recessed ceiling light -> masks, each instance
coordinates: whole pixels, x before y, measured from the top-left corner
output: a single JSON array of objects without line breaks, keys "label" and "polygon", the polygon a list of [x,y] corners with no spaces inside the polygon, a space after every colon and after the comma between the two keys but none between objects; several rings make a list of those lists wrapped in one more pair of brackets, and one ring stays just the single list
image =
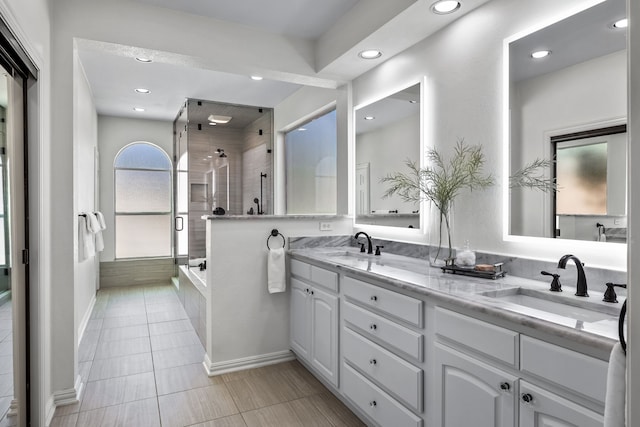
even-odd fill
[{"label": "recessed ceiling light", "polygon": [[150,92],[150,90],[149,89],[141,88],[137,88],[136,87],[135,92],[143,94],[149,94]]},{"label": "recessed ceiling light", "polygon": [[374,59],[378,58],[382,56],[382,52],[378,50],[372,49],[368,50],[361,51],[358,55],[362,58],[365,59]]},{"label": "recessed ceiling light", "polygon": [[151,59],[143,57],[135,57],[136,60],[143,63],[151,63],[152,61]]},{"label": "recessed ceiling light", "polygon": [[376,118],[373,116],[366,116],[365,115],[364,120],[373,120]]},{"label": "recessed ceiling light", "polygon": [[628,19],[626,18],[616,21],[613,25],[613,27],[616,29],[623,29],[628,27]]},{"label": "recessed ceiling light", "polygon": [[546,57],[551,54],[551,51],[549,50],[539,50],[541,51],[536,51],[532,53],[531,52],[531,57],[535,59],[540,59]]},{"label": "recessed ceiling light", "polygon": [[255,75],[250,77],[252,78],[250,79],[257,81],[263,80],[263,78],[264,77]]},{"label": "recessed ceiling light", "polygon": [[206,157],[210,159],[214,157],[212,155],[208,155],[208,156]]},{"label": "recessed ceiling light", "polygon": [[413,104],[417,103],[417,101],[415,100],[410,100],[409,102]]},{"label": "recessed ceiling light", "polygon": [[138,107],[134,107],[133,110],[137,112],[144,112],[145,110],[144,108]]},{"label": "recessed ceiling light", "polygon": [[431,5],[431,9],[433,13],[438,14],[447,14],[452,13],[460,8],[461,4],[459,1],[453,0],[441,0]]},{"label": "recessed ceiling light", "polygon": [[303,127],[302,127],[297,130],[299,131],[306,131],[307,129]]},{"label": "recessed ceiling light", "polygon": [[231,116],[215,115],[211,114],[208,118],[209,121],[212,122],[220,124],[225,124],[229,122],[232,118]]},{"label": "recessed ceiling light", "polygon": [[209,125],[211,126],[215,126],[218,124],[215,122],[209,122]]}]

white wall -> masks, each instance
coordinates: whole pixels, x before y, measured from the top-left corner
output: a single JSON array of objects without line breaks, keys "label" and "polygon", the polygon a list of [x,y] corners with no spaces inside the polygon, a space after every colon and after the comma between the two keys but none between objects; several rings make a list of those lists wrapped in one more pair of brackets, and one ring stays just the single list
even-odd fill
[{"label": "white wall", "polygon": [[171,122],[123,118],[99,115],[98,120],[98,144],[99,152],[100,210],[104,213],[107,229],[103,232],[105,248],[100,257],[100,262],[113,261],[115,257],[115,245],[114,232],[115,228],[114,211],[114,175],[113,168],[115,157],[121,149],[132,142],[143,141],[152,143],[163,149],[169,157],[173,159],[173,126]]},{"label": "white wall", "polygon": [[[97,171],[96,153],[97,149],[97,115],[90,88],[79,58],[75,54],[74,59],[74,150],[74,178],[76,191],[74,193],[76,217],[76,224],[74,229],[76,242],[78,239],[78,214],[97,211],[96,177]],[[74,280],[76,284],[74,292],[76,343],[80,341],[88,320],[95,296],[99,274],[99,256],[94,256],[79,262],[79,251],[77,243],[74,249],[74,259],[75,267]]]},{"label": "white wall", "polygon": [[[557,261],[564,253],[576,253],[589,265],[625,270],[626,256],[624,247],[604,251],[591,248],[576,247],[575,242],[543,240],[522,242],[503,239],[503,186],[502,182],[503,150],[503,40],[517,33],[527,30],[586,3],[588,0],[572,0],[559,3],[552,0],[526,1],[495,0],[484,5],[459,19],[439,32],[399,54],[353,81],[353,104],[359,105],[390,91],[395,88],[400,88],[427,76],[426,101],[432,114],[426,116],[432,124],[425,127],[425,146],[434,145],[446,155],[450,155],[457,139],[464,138],[470,144],[482,144],[487,159],[486,170],[494,172],[498,184],[488,190],[466,193],[456,200],[454,243],[470,240],[477,250]],[[403,234],[402,240],[426,243],[426,234]],[[398,231],[376,230],[376,237],[398,238]]]},{"label": "white wall", "polygon": [[[293,219],[278,217],[255,217],[245,220],[216,219],[207,221],[207,328],[206,349],[209,360],[214,365],[224,365],[240,359],[258,357],[276,353],[289,353],[289,292],[270,295],[267,291],[267,239],[272,229],[276,228],[287,238],[305,236],[352,234],[352,227],[350,218],[304,219]],[[332,232],[319,232],[319,221],[332,222]],[[269,245],[274,248],[281,246],[281,238],[272,238]]]},{"label": "white wall", "polygon": [[[547,135],[551,132],[569,133],[560,130],[626,117],[627,100],[626,67],[626,51],[621,51],[578,64],[556,72],[518,82],[514,88],[512,108],[512,123],[522,124],[517,128],[512,129],[512,139],[518,147],[514,151],[519,153],[519,158],[513,158],[512,172],[536,158],[550,159],[552,155],[552,148]],[[541,192],[522,189],[512,192],[517,198],[517,202],[512,203],[512,234],[531,236],[548,236],[551,228],[549,224],[551,215],[550,196]]]},{"label": "white wall", "polygon": [[399,196],[395,195],[387,198],[382,198],[387,188],[380,180],[390,174],[395,172],[407,170],[406,163],[408,159],[419,163],[420,115],[416,114],[400,121],[371,132],[356,135],[356,164],[370,162],[370,210],[396,210],[400,213],[410,213],[418,208],[416,204],[404,202]]}]

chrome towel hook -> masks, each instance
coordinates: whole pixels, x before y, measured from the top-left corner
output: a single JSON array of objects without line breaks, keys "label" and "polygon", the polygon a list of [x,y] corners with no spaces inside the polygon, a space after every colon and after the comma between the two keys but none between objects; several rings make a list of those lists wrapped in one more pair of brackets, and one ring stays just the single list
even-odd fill
[{"label": "chrome towel hook", "polygon": [[267,239],[267,248],[270,250],[269,242],[270,238],[279,236],[282,237],[283,245],[283,249],[286,245],[286,241],[284,235],[281,234],[278,230],[279,229],[272,229],[271,233],[270,234]]}]

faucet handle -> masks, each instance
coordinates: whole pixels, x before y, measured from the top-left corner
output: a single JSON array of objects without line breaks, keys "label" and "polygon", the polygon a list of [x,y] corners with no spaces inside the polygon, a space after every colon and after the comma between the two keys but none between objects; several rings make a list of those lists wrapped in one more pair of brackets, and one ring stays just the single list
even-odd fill
[{"label": "faucet handle", "polygon": [[614,303],[618,303],[617,296],[616,291],[615,293],[614,287],[628,288],[626,284],[616,284],[610,282],[606,283],[607,288],[604,294],[603,302]]},{"label": "faucet handle", "polygon": [[560,280],[559,281],[560,276],[559,274],[555,274],[545,271],[541,271],[541,274],[547,276],[552,276],[553,278],[552,283],[551,281],[550,291],[555,292],[562,292]]},{"label": "faucet handle", "polygon": [[379,256],[380,254],[381,256],[381,252],[380,249],[384,248],[384,246],[378,245],[376,245],[375,255]]},{"label": "faucet handle", "polygon": [[365,243],[359,243],[360,245],[360,252],[363,253],[365,252]]}]

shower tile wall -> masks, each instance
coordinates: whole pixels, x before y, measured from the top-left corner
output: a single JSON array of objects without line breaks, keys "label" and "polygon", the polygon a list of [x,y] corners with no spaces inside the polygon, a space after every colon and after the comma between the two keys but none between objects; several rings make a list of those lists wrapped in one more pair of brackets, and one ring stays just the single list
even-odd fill
[{"label": "shower tile wall", "polygon": [[[273,172],[272,164],[273,155],[267,151],[270,147],[270,135],[272,135],[272,114],[265,114],[245,128],[244,138],[243,169],[243,213],[247,213],[252,206],[256,210],[258,209],[252,199],[260,197],[261,172],[268,175],[263,181],[263,194],[261,207],[265,214],[272,214],[272,187],[273,179],[269,175]],[[262,135],[259,134],[262,129]]]}]

